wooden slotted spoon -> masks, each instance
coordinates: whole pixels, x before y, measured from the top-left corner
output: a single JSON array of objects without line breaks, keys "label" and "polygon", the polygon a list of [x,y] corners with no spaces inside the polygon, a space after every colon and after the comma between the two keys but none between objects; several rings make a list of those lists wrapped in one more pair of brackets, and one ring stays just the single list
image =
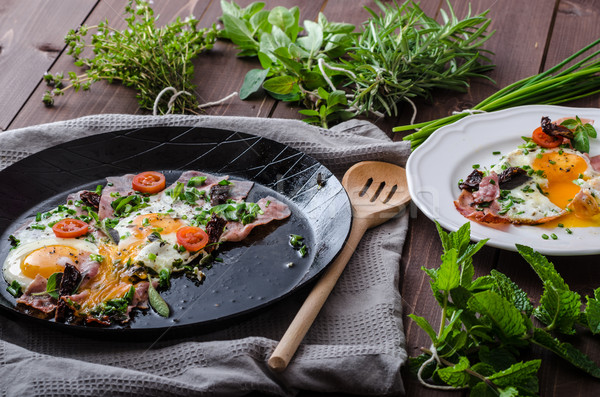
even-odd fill
[{"label": "wooden slotted spoon", "polygon": [[383,162],[367,161],[355,164],[344,175],[342,183],[349,196],[352,207],[353,221],[349,237],[344,247],[335,260],[328,268],[326,272],[313,288],[268,361],[269,367],[275,371],[284,371],[305,335],[308,331],[351,257],[366,230],[372,227],[380,225],[398,213],[402,207],[410,201],[408,190],[405,170],[398,166]]}]

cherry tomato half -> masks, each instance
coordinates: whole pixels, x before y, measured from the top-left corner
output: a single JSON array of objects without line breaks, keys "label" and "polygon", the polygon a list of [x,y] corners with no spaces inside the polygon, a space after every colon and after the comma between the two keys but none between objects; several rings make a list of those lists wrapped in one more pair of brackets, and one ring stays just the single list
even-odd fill
[{"label": "cherry tomato half", "polygon": [[52,226],[53,231],[56,237],[63,238],[73,238],[78,237],[84,235],[88,233],[88,225],[87,223],[77,219],[66,218],[58,222]]},{"label": "cherry tomato half", "polygon": [[561,144],[563,140],[562,138],[549,135],[544,132],[540,126],[533,131],[532,138],[535,143],[540,146],[546,148],[552,148],[557,147]]},{"label": "cherry tomato half", "polygon": [[192,252],[199,251],[207,245],[209,238],[206,232],[202,229],[198,227],[190,226],[186,226],[179,229],[176,234],[178,243],[182,246],[188,251]]},{"label": "cherry tomato half", "polygon": [[165,176],[161,173],[153,171],[148,171],[135,175],[132,181],[132,186],[134,190],[144,193],[157,193],[161,191],[165,188],[166,184]]}]

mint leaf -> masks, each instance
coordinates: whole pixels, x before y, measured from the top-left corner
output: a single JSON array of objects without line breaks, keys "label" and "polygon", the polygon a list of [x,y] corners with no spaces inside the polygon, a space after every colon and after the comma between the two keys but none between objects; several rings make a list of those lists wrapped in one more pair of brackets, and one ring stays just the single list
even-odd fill
[{"label": "mint leaf", "polygon": [[524,312],[528,317],[533,313],[534,308],[526,293],[504,274],[492,269],[490,274],[494,284],[492,290],[502,296],[510,302],[520,311]]},{"label": "mint leaf", "polygon": [[537,374],[542,360],[537,359],[531,361],[515,363],[505,370],[496,373],[488,377],[488,379],[501,388],[516,387],[525,393],[536,394],[539,392],[539,386],[537,378]]},{"label": "mint leaf", "polygon": [[496,371],[500,371],[504,370],[508,368],[517,362],[515,355],[508,350],[502,347],[499,347],[492,349],[485,345],[482,345],[478,353],[478,356],[482,363],[485,363],[489,365]]},{"label": "mint leaf", "polygon": [[570,344],[565,342],[561,342],[542,329],[535,329],[533,335],[532,341],[537,344],[551,351],[587,373],[597,378],[600,378],[600,367],[585,354]]},{"label": "mint leaf", "polygon": [[469,361],[467,357],[461,356],[458,363],[451,367],[447,367],[438,369],[437,373],[441,380],[447,384],[456,387],[462,387],[466,386],[470,378],[469,374],[464,371],[469,368]]},{"label": "mint leaf", "polygon": [[240,99],[244,100],[256,92],[260,89],[270,70],[271,69],[251,69],[246,75],[243,82],[239,95]]},{"label": "mint leaf", "polygon": [[553,264],[546,259],[543,255],[524,245],[516,244],[518,251],[521,255],[531,266],[543,282],[551,281],[555,287],[559,289],[568,290],[569,288],[563,279],[555,269]]},{"label": "mint leaf", "polygon": [[546,324],[549,330],[556,330],[565,334],[575,334],[574,323],[578,320],[580,313],[581,302],[579,294],[568,290],[561,290],[556,288],[550,281],[544,282],[544,292],[540,300],[540,306],[536,308],[534,314],[539,320]]},{"label": "mint leaf", "polygon": [[457,260],[458,256],[457,249],[453,248],[441,255],[442,263],[437,274],[436,288],[445,291],[449,291],[459,285],[460,279],[460,273]]},{"label": "mint leaf", "polygon": [[437,335],[433,328],[430,324],[424,317],[418,316],[414,314],[410,314],[407,316],[414,320],[419,326],[419,327],[423,329],[428,335],[434,343],[437,341]]},{"label": "mint leaf", "polygon": [[471,309],[481,313],[494,329],[498,332],[500,337],[506,340],[512,337],[520,336],[524,334],[526,330],[523,318],[519,310],[514,307],[511,303],[493,291],[485,291],[474,294],[469,300],[468,304]]},{"label": "mint leaf", "polygon": [[587,297],[587,304],[584,313],[586,324],[593,334],[600,334],[600,302],[597,298],[600,293],[600,287],[594,291],[595,295],[595,298]]}]

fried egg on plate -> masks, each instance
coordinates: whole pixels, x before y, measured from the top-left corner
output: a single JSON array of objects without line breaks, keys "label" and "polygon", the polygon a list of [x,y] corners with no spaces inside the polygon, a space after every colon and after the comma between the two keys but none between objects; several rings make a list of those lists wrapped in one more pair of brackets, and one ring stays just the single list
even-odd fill
[{"label": "fried egg on plate", "polygon": [[54,273],[64,271],[64,261],[60,258],[68,258],[68,262],[77,265],[84,257],[88,257],[92,254],[98,254],[98,248],[93,244],[87,241],[79,239],[49,238],[37,241],[21,241],[18,247],[10,251],[5,261],[3,268],[4,277],[9,284],[16,280],[26,288],[33,281],[38,273],[45,278],[49,277]]},{"label": "fried egg on plate", "polygon": [[[525,183],[508,191],[501,192],[500,204],[502,213],[514,222],[534,224],[553,220],[547,226],[556,226],[559,222],[568,227],[580,226],[589,221],[580,221],[582,215],[575,211],[571,203],[580,191],[582,183],[600,176],[593,168],[588,157],[575,150],[566,148],[557,148],[547,149],[539,148],[530,150],[524,148],[515,150],[502,157],[500,162],[490,170],[499,174],[508,167],[518,167],[524,169],[532,179]],[[596,225],[600,223],[593,221]]]}]

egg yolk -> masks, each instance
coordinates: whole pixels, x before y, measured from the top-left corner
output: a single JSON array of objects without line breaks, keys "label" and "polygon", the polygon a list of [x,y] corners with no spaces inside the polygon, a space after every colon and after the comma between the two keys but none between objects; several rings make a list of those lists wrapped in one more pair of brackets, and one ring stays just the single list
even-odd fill
[{"label": "egg yolk", "polygon": [[178,220],[167,215],[154,213],[153,214],[141,215],[135,218],[130,226],[129,232],[130,236],[122,236],[123,240],[119,245],[121,251],[117,254],[116,258],[126,262],[130,257],[132,258],[136,256],[140,246],[144,244],[152,233],[156,232],[162,235],[174,234],[179,229],[187,225]]},{"label": "egg yolk", "polygon": [[[532,168],[537,171],[542,170],[548,181],[548,187],[544,189],[550,201],[561,208],[565,209],[581,188],[572,182],[580,177],[578,176],[587,170],[588,165],[584,159],[580,156],[564,152],[561,154],[557,151],[551,151],[543,154],[540,158],[536,158],[532,164]],[[600,219],[577,217],[575,213],[569,213],[564,216],[544,224],[545,227],[553,228],[561,224],[565,227],[587,227],[600,225]]]},{"label": "egg yolk", "polygon": [[53,245],[40,248],[32,252],[25,258],[21,264],[21,269],[24,276],[34,279],[38,274],[45,278],[49,277],[54,273],[64,271],[64,266],[57,264],[59,258],[64,257],[69,258],[71,263],[78,261],[79,256],[83,254],[83,252],[73,247],[57,245]]},{"label": "egg yolk", "polygon": [[550,201],[561,208],[566,208],[570,201],[579,192],[580,187],[572,182],[578,178],[580,174],[586,171],[587,167],[587,163],[582,157],[569,153],[564,152],[560,154],[556,151],[544,153],[540,158],[536,158],[532,164],[532,168],[537,171],[542,170],[548,181],[548,187],[544,189],[547,194]]}]

